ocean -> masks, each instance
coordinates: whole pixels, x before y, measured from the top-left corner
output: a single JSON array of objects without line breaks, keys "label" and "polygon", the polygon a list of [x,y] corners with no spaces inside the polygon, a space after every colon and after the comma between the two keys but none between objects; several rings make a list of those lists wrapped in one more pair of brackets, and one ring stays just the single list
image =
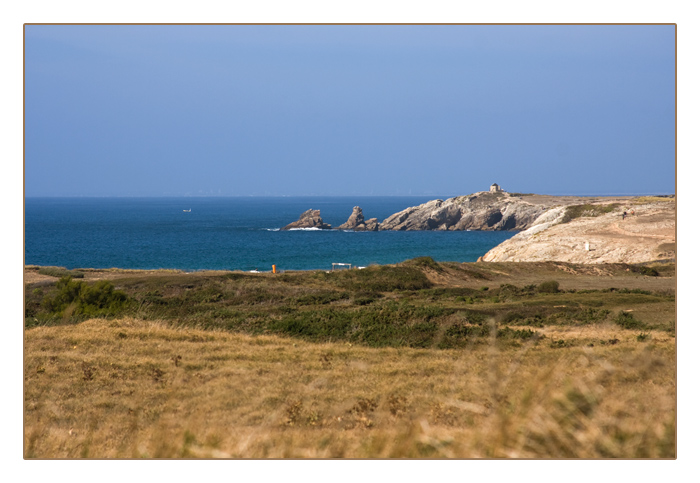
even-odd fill
[{"label": "ocean", "polygon": [[429,256],[438,261],[472,262],[516,233],[467,231],[456,232],[412,231],[353,232],[334,230],[305,230],[279,231],[282,227],[294,221],[307,209],[320,209],[324,222],[336,226],[345,222],[356,205],[362,207],[365,219],[376,217],[380,222],[394,213],[437,197],[404,196],[400,197],[243,197],[119,198],[25,198],[25,264],[77,268],[174,269],[191,271],[208,269],[271,271],[273,263],[280,270],[330,269],[333,263],[347,263],[357,266],[395,263],[421,256]]}]

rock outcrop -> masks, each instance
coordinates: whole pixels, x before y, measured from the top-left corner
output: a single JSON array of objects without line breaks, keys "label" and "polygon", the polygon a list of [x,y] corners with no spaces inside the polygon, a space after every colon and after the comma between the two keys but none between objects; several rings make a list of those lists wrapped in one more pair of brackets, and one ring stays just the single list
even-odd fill
[{"label": "rock outcrop", "polygon": [[350,230],[355,230],[358,226],[363,225],[364,227],[364,216],[362,210],[359,206],[355,206],[351,214],[346,223],[340,225],[337,229]]},{"label": "rock outcrop", "polygon": [[377,218],[372,218],[365,221],[364,225],[359,226],[354,230],[359,231],[378,231],[379,227],[379,223]]},{"label": "rock outcrop", "polygon": [[410,207],[387,218],[379,225],[379,230],[519,230],[527,229],[542,214],[550,208],[548,203],[535,203],[524,200],[522,196],[513,196],[506,192],[480,192],[467,196],[462,196],[441,200],[433,200],[418,206]]},{"label": "rock outcrop", "polygon": [[539,217],[530,228],[517,234],[486,253],[480,260],[486,262],[527,262],[554,261],[574,263],[639,263],[675,258],[676,243],[675,232],[675,201],[671,199],[649,203],[634,199],[608,205],[612,210],[604,210],[598,214],[594,212],[571,219],[567,214],[567,207],[552,208]]},{"label": "rock outcrop", "polygon": [[359,206],[355,206],[351,215],[345,223],[337,227],[338,229],[360,231],[377,231],[379,226],[377,218],[372,218],[368,220],[365,220],[362,210]]},{"label": "rock outcrop", "polygon": [[286,230],[308,228],[327,229],[331,228],[330,224],[324,223],[320,215],[320,210],[309,209],[301,214],[298,220],[285,226],[280,230]]}]

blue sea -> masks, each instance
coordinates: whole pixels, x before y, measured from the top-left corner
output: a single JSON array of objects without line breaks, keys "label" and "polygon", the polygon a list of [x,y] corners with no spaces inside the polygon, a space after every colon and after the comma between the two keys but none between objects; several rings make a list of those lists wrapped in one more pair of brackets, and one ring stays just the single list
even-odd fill
[{"label": "blue sea", "polygon": [[464,231],[458,232],[410,231],[355,232],[334,230],[307,230],[279,231],[282,227],[294,221],[307,209],[320,209],[324,222],[336,226],[345,222],[356,205],[361,207],[366,219],[377,217],[380,222],[392,214],[436,197],[293,197],[147,198],[25,198],[25,264],[60,266],[68,268],[105,268],[202,270],[206,269],[270,271],[273,264],[280,270],[330,269],[333,262],[363,266],[395,263],[421,256],[429,256],[438,261],[472,262],[503,241],[513,236],[515,232],[492,232]]}]

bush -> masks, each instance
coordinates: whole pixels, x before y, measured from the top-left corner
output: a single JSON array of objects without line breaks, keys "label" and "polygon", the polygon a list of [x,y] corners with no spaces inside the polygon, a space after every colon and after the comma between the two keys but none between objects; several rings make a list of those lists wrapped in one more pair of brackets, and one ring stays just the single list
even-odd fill
[{"label": "bush", "polygon": [[430,306],[414,306],[393,302],[357,307],[356,311],[344,310],[333,307],[325,307],[310,311],[297,311],[286,315],[277,320],[270,320],[266,328],[271,332],[289,336],[302,338],[314,342],[323,342],[344,340],[373,347],[430,347],[439,333],[439,319],[455,313],[455,309]]},{"label": "bush", "polygon": [[127,307],[129,300],[125,293],[114,289],[113,285],[107,281],[101,281],[91,285],[82,281],[75,281],[70,277],[62,277],[56,284],[58,292],[54,297],[49,296],[45,297],[42,303],[45,309],[53,315],[62,316],[82,316],[86,317],[116,315]]},{"label": "bush", "polygon": [[659,276],[659,272],[655,269],[651,267],[643,266],[632,266],[631,269],[632,272],[638,273],[642,275],[655,277]]},{"label": "bush", "polygon": [[645,341],[651,340],[651,334],[649,333],[641,333],[637,335],[637,341],[642,342],[647,342]]},{"label": "bush", "polygon": [[615,323],[621,327],[625,329],[645,329],[647,325],[637,319],[631,314],[627,312],[622,311],[618,313],[615,319]]},{"label": "bush", "polygon": [[548,281],[542,282],[537,288],[538,293],[559,293],[559,283],[553,280],[552,281]]},{"label": "bush", "polygon": [[331,274],[335,280],[335,283],[343,289],[355,291],[374,292],[386,292],[400,290],[417,290],[429,288],[433,285],[419,268],[407,266],[377,266],[364,269],[339,272]]},{"label": "bush", "polygon": [[349,299],[350,295],[346,292],[335,292],[323,291],[316,293],[308,294],[303,296],[297,297],[295,301],[296,305],[316,305],[329,304],[336,301]]},{"label": "bush", "polygon": [[442,266],[431,257],[427,256],[422,257],[418,257],[407,261],[405,264],[411,266],[415,266],[421,268],[429,268],[434,270],[438,272],[442,272],[443,270]]},{"label": "bush", "polygon": [[571,206],[567,207],[565,213],[563,221],[565,223],[579,217],[596,217],[613,211],[621,205],[618,203],[611,203],[613,204],[602,205],[584,204]]},{"label": "bush", "polygon": [[40,274],[59,278],[69,276],[73,278],[84,278],[84,273],[74,270],[69,270],[63,267],[43,267],[38,270],[39,275]]},{"label": "bush", "polygon": [[[441,349],[456,348],[462,348],[471,343],[483,343],[492,335],[492,328],[487,324],[480,325],[476,326],[472,325],[453,324],[444,331],[443,337],[437,347]],[[537,340],[540,334],[527,328],[522,330],[505,327],[506,328],[497,329],[495,333],[497,339],[501,340],[516,341]]]}]

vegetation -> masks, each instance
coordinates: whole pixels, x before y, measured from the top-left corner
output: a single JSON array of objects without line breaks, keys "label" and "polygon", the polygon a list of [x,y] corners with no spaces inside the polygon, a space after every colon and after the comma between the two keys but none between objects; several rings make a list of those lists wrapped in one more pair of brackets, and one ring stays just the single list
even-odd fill
[{"label": "vegetation", "polygon": [[655,269],[652,267],[646,266],[636,265],[631,268],[633,272],[643,274],[641,275],[650,276],[659,276],[659,272]]},{"label": "vegetation", "polygon": [[675,267],[655,264],[659,276],[647,277],[623,264],[595,267],[560,264],[445,264],[422,258],[400,264],[339,272],[289,272],[282,274],[212,273],[115,274],[111,280],[61,278],[56,284],[28,283],[25,288],[25,456],[43,458],[311,457],[606,458],[671,458],[675,457]]},{"label": "vegetation", "polygon": [[[38,309],[36,303],[27,306],[27,326],[31,326],[39,320],[32,315],[38,315],[46,322],[68,321],[74,322],[94,317],[116,316],[123,313],[130,306],[130,300],[124,292],[115,289],[112,283],[108,281],[102,281],[92,284],[82,281],[75,281],[69,276],[61,278],[56,284],[55,290],[41,300],[41,309]],[[38,297],[42,295],[42,290],[32,292],[33,296]]]},{"label": "vegetation", "polygon": [[559,291],[559,283],[556,281],[545,281],[540,284],[537,288],[538,292],[541,293],[558,293]]},{"label": "vegetation", "polygon": [[410,266],[414,266],[420,268],[428,268],[434,270],[438,272],[442,272],[443,270],[442,266],[438,263],[431,257],[424,256],[426,257],[418,257],[405,263]]},{"label": "vegetation", "polygon": [[633,204],[644,204],[658,202],[675,202],[675,195],[666,195],[664,196],[644,196],[632,199]]},{"label": "vegetation", "polygon": [[565,223],[574,219],[581,217],[595,217],[615,211],[621,205],[618,203],[614,203],[602,205],[603,204],[585,204],[568,206],[566,209],[563,222]]},{"label": "vegetation", "polygon": [[63,267],[42,267],[38,269],[38,273],[44,275],[60,278],[68,276],[74,278],[83,278],[85,273],[75,270],[69,270]]}]

